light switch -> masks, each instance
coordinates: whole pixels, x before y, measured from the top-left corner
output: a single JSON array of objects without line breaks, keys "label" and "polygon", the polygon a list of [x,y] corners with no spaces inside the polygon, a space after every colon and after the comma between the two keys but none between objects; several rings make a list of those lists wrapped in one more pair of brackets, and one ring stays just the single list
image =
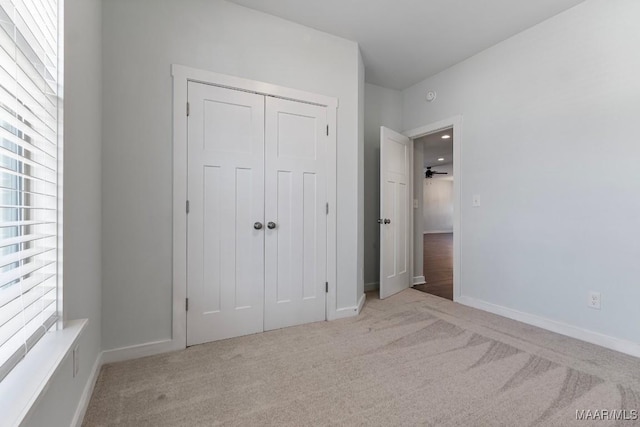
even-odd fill
[{"label": "light switch", "polygon": [[473,195],[472,202],[472,206],[475,207],[479,207],[481,206],[480,195],[476,194],[477,195]]}]

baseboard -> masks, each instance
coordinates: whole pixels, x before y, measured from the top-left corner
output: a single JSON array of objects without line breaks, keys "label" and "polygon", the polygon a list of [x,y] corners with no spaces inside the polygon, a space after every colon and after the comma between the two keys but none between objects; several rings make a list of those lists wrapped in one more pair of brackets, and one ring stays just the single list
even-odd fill
[{"label": "baseboard", "polygon": [[453,233],[453,229],[449,230],[442,230],[428,231],[424,231],[423,234],[438,234],[449,233]]},{"label": "baseboard", "polygon": [[185,348],[184,346],[179,346],[170,339],[164,340],[125,347],[104,351],[102,360],[104,364],[139,358],[179,350]]},{"label": "baseboard", "polygon": [[416,285],[421,285],[426,283],[426,279],[425,276],[415,276],[414,278],[413,276],[413,280],[412,284],[415,286]]},{"label": "baseboard", "polygon": [[636,357],[640,357],[640,344],[606,335],[567,324],[494,304],[466,296],[461,296],[456,299],[458,303],[492,313],[551,331],[563,335],[584,341]]},{"label": "baseboard", "polygon": [[373,283],[368,283],[364,285],[364,292],[368,292],[377,290],[378,288],[379,290],[379,282],[371,282]]},{"label": "baseboard", "polygon": [[364,304],[366,297],[367,296],[363,293],[360,298],[357,305],[352,307],[348,307],[342,308],[336,310],[335,315],[331,320],[335,320],[348,317],[357,316],[360,312]]},{"label": "baseboard", "polygon": [[101,352],[97,356],[82,394],[73,418],[71,423],[71,427],[81,427],[85,415],[96,383],[99,375],[100,370],[103,364],[103,353]]},{"label": "baseboard", "polygon": [[358,305],[357,314],[360,314],[366,300],[366,295],[363,293],[360,298],[359,301]]}]

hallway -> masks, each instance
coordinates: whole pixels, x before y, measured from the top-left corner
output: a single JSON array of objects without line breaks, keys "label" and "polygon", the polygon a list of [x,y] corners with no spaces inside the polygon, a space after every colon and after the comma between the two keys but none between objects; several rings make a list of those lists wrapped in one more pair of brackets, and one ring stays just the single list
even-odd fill
[{"label": "hallway", "polygon": [[426,284],[414,286],[414,289],[447,299],[453,300],[453,233],[438,233],[434,234],[425,234],[423,239],[424,255],[424,275],[426,279]]}]

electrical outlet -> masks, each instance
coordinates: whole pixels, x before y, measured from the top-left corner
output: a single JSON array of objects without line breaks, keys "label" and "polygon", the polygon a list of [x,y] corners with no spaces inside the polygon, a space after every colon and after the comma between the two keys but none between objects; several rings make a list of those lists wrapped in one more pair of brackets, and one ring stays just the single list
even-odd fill
[{"label": "electrical outlet", "polygon": [[80,362],[79,357],[79,346],[76,346],[73,350],[73,355],[72,353],[73,361],[73,377],[75,378],[77,375],[79,371]]},{"label": "electrical outlet", "polygon": [[588,302],[587,300],[588,307],[595,309],[600,310],[601,306],[601,294],[598,292],[593,291],[589,291],[588,294]]}]

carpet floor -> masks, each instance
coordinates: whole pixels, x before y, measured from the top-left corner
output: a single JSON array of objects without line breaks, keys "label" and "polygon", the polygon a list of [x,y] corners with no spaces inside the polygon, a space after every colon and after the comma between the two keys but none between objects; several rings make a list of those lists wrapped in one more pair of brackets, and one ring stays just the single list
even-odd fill
[{"label": "carpet floor", "polygon": [[640,359],[625,355],[461,305],[414,290],[409,289],[382,301],[369,293],[362,313],[357,317],[294,327],[191,347],[186,350],[102,366],[84,421],[83,426],[203,426],[226,425],[248,426],[365,425],[393,426],[397,425],[502,426],[640,425],[638,420],[581,421],[576,418],[576,410],[601,417],[597,410],[626,410],[615,415],[630,419],[640,408]]}]

